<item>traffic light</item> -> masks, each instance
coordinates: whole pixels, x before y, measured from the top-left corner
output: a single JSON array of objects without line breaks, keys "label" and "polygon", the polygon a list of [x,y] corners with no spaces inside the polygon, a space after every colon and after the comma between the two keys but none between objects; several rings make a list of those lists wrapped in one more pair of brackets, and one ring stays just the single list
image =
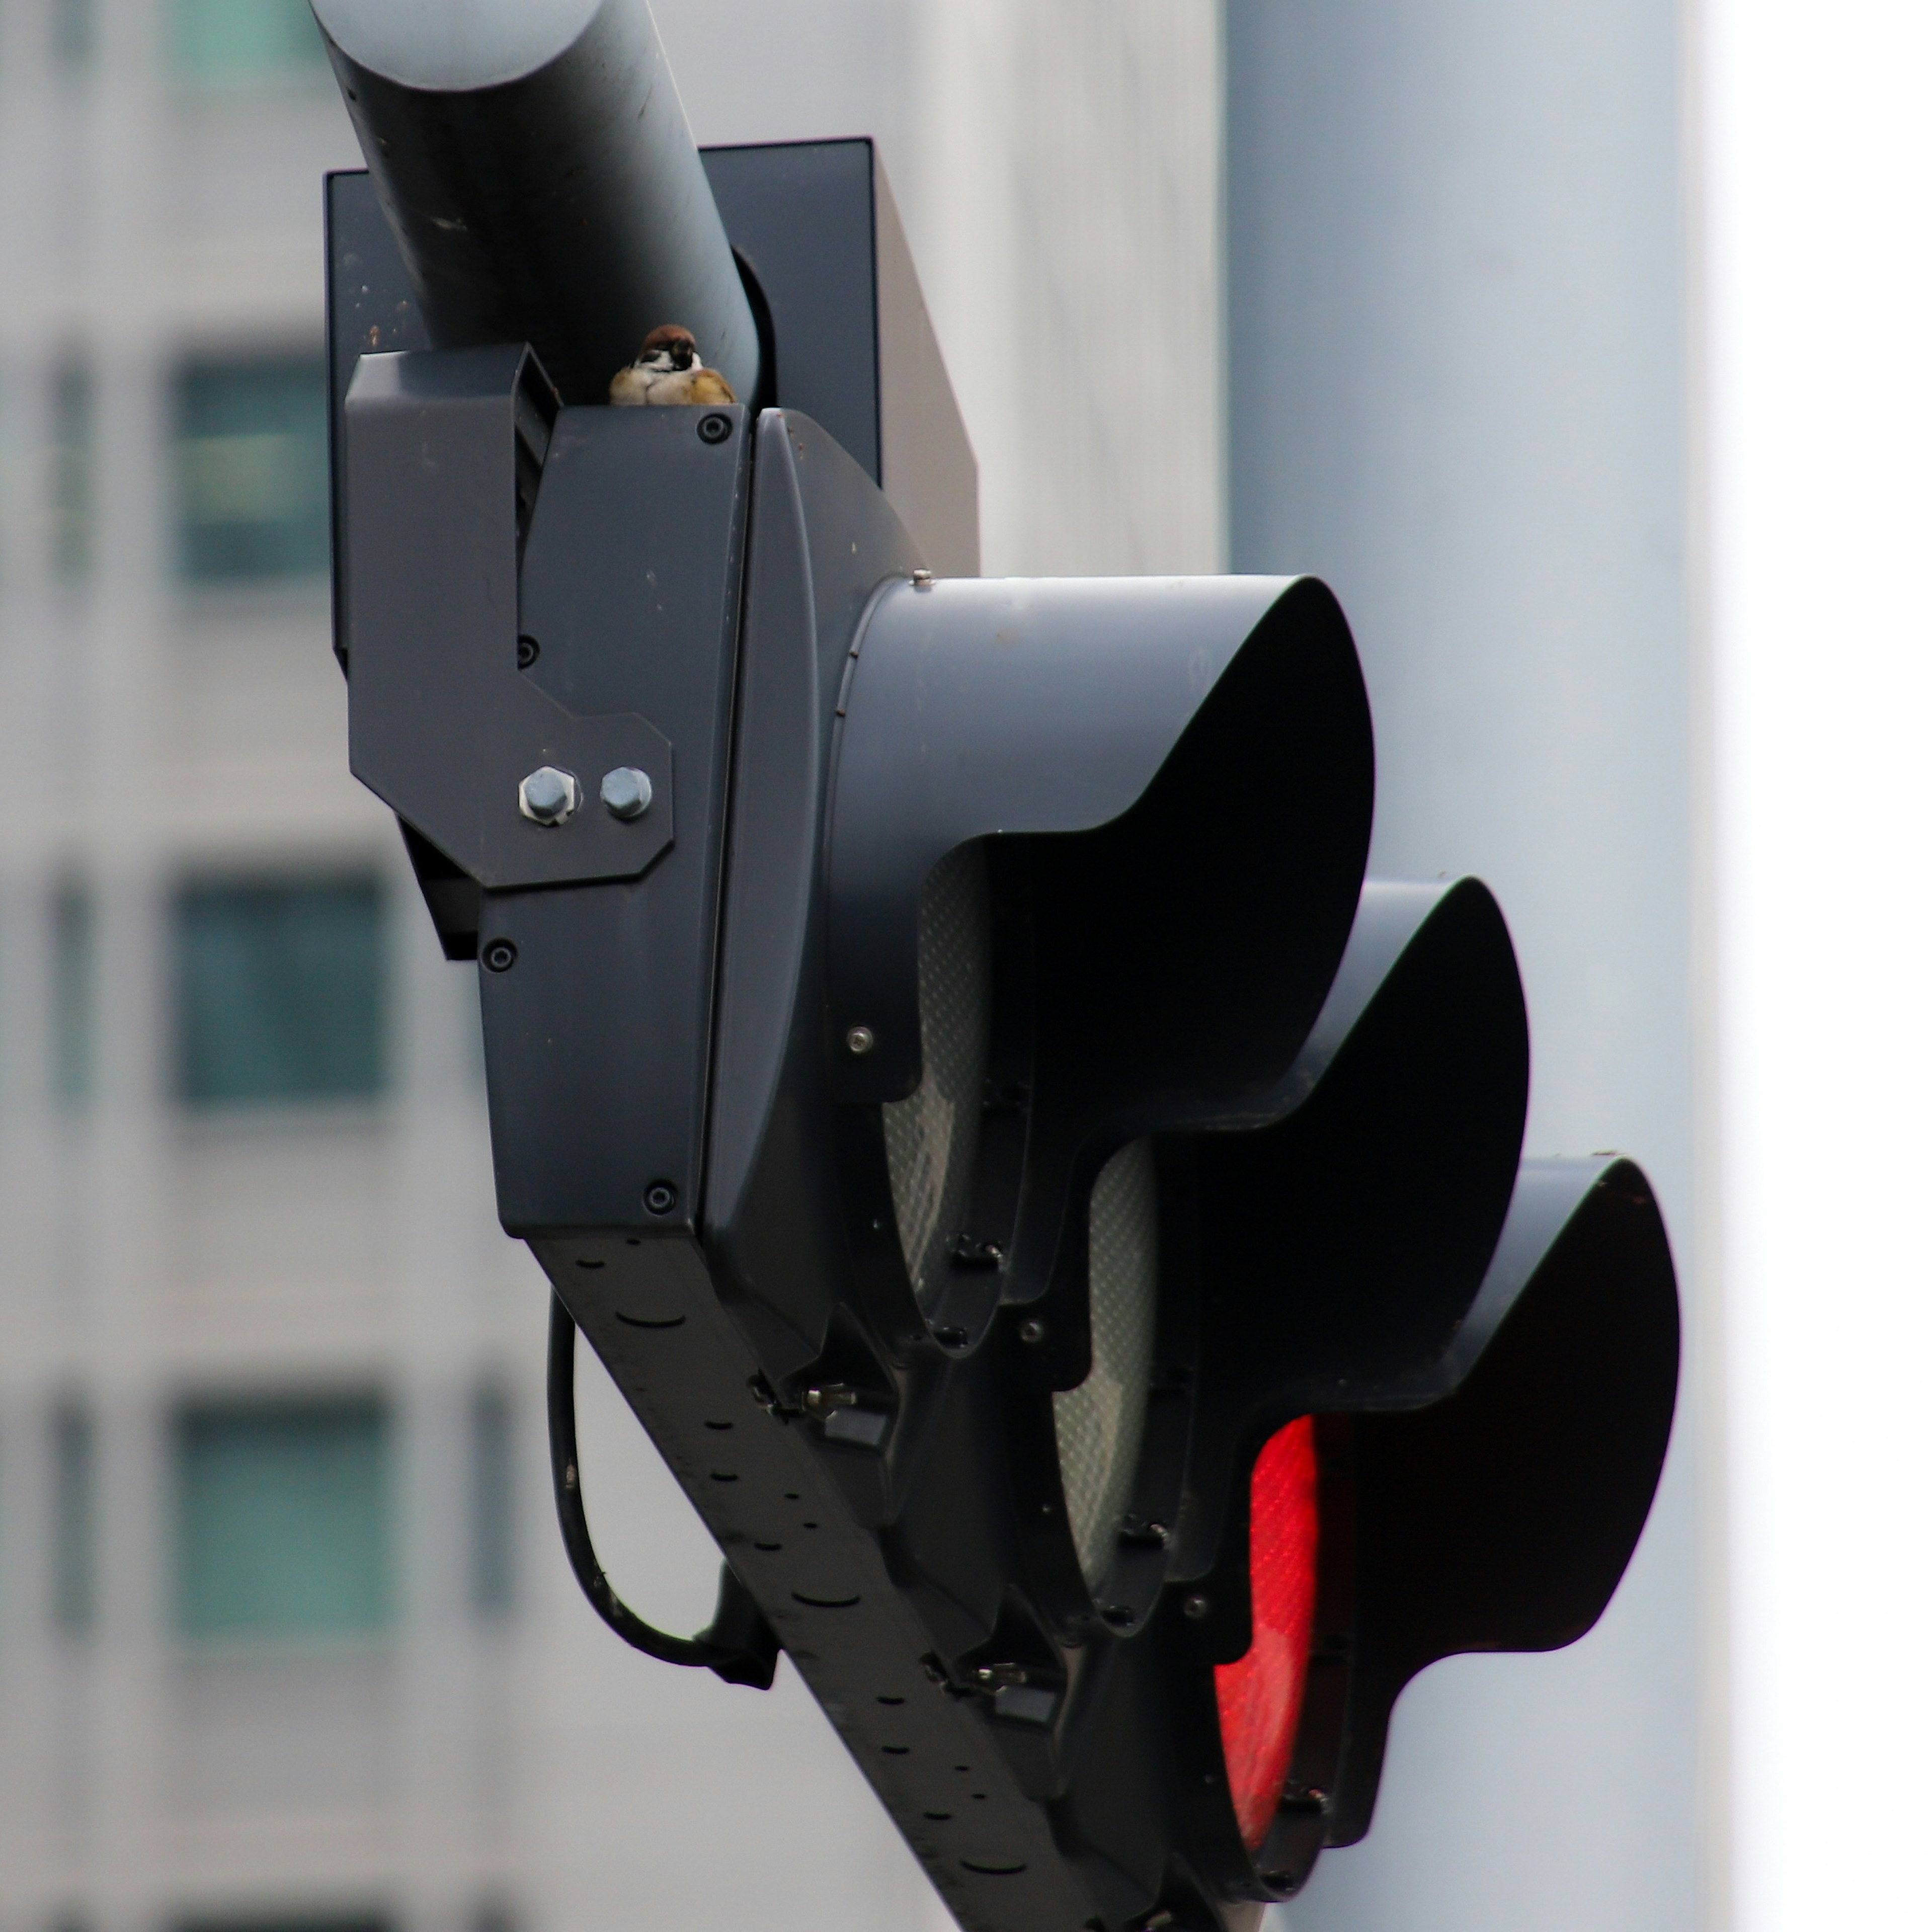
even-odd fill
[{"label": "traffic light", "polygon": [[[436,322],[437,261],[410,246],[430,191],[404,167],[330,184],[338,608],[355,772],[394,809],[446,953],[478,962],[499,1210],[553,1282],[552,1447],[566,1548],[599,1614],[638,1648],[756,1685],[788,1655],[962,1925],[975,1932],[1233,1932],[1304,1882],[1319,1850],[1368,1828],[1392,1702],[1415,1672],[1453,1652],[1567,1643],[1601,1612],[1641,1531],[1669,1438],[1678,1360],[1675,1280],[1655,1200],[1628,1161],[1520,1162],[1529,1054],[1521,986],[1502,913],[1481,884],[1364,883],[1374,781],[1369,706],[1342,613],[1313,579],[982,580],[975,576],[970,458],[868,145],[731,149],[705,158],[759,338],[748,400],[710,409],[603,407],[581,372],[554,382],[544,283],[504,272],[490,342]],[[572,1364],[579,1332],[602,1359],[723,1550],[718,1615],[695,1639],[656,1631],[619,1603],[596,1564],[576,1486]],[[333,55],[379,164],[416,125],[406,86],[390,85],[374,134],[369,61],[334,39]],[[481,195],[450,154],[514,123],[503,86],[467,120],[440,98],[424,154]]]}]

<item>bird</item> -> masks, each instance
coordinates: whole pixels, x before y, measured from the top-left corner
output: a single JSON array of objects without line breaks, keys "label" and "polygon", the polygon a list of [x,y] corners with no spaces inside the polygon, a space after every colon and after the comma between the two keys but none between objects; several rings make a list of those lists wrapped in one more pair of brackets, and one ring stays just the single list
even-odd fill
[{"label": "bird", "polygon": [[721,373],[705,365],[698,354],[694,338],[689,330],[676,324],[663,324],[652,329],[645,339],[635,360],[612,377],[609,388],[609,401],[616,406],[713,405],[736,402],[735,392]]}]

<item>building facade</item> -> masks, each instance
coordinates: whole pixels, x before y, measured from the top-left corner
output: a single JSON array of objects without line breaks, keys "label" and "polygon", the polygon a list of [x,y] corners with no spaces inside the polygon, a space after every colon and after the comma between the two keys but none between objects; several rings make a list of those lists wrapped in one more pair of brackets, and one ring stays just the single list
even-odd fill
[{"label": "building facade", "polygon": [[[328,650],[320,178],[359,159],[300,0],[10,0],[0,35],[0,726],[11,808],[0,820],[0,1927],[5,1932],[595,1932],[645,1924],[720,1928],[776,1916],[800,1931],[944,1923],[920,1876],[795,1679],[763,1696],[632,1656],[576,1598],[550,1522],[541,1410],[545,1284],[494,1221],[472,970],[440,960],[388,820],[346,771],[342,681]],[[1028,67],[1027,22],[966,7],[667,3],[660,16],[700,139],[880,134],[982,453],[993,568],[1214,568],[1220,561],[1216,10],[1060,7],[1087,105],[1072,135]],[[688,1629],[708,1614],[716,1552],[596,1371],[583,1378],[586,1493],[609,1568],[647,1614]],[[1191,398],[1151,392],[1142,379],[1177,302],[1201,320]],[[1112,196],[1096,280],[1058,262],[1059,239],[1090,195]],[[1142,139],[1142,103],[1162,64],[1190,76],[1156,143]],[[1024,156],[972,196],[954,178],[979,147]],[[1081,158],[1094,140],[1142,172],[1102,182]],[[1136,412],[1125,443],[1096,433],[1121,405]],[[1007,304],[1033,320],[999,335]]]}]

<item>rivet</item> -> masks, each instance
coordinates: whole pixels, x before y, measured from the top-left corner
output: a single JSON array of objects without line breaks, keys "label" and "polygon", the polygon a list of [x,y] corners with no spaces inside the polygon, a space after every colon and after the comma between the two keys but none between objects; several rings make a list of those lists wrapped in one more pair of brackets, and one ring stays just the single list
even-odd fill
[{"label": "rivet", "polygon": [[732,421],[728,416],[713,413],[702,417],[698,425],[698,434],[701,440],[708,444],[718,444],[728,439],[732,432]]},{"label": "rivet", "polygon": [[499,974],[506,972],[514,966],[518,956],[518,950],[513,942],[506,938],[500,938],[488,943],[484,948],[481,956],[483,964],[488,970]]},{"label": "rivet", "polygon": [[648,1185],[643,1198],[647,1211],[660,1216],[669,1214],[676,1206],[679,1197],[676,1186],[668,1180],[661,1180]]}]

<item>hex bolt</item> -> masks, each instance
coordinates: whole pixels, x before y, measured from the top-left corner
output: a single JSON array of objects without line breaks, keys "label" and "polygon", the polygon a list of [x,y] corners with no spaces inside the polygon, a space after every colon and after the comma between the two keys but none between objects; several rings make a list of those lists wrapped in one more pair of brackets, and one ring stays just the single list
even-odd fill
[{"label": "hex bolt", "polygon": [[519,808],[524,816],[542,826],[560,826],[576,812],[580,802],[580,787],[574,773],[547,764],[535,770],[521,781],[518,790]]},{"label": "hex bolt", "polygon": [[875,1043],[874,1034],[870,1028],[862,1024],[852,1026],[846,1033],[844,1042],[848,1052],[855,1056],[862,1056],[869,1052]]},{"label": "hex bolt", "polygon": [[652,800],[652,786],[648,774],[639,769],[626,765],[613,769],[604,776],[600,787],[600,799],[614,818],[628,822],[640,818],[649,808]]}]

